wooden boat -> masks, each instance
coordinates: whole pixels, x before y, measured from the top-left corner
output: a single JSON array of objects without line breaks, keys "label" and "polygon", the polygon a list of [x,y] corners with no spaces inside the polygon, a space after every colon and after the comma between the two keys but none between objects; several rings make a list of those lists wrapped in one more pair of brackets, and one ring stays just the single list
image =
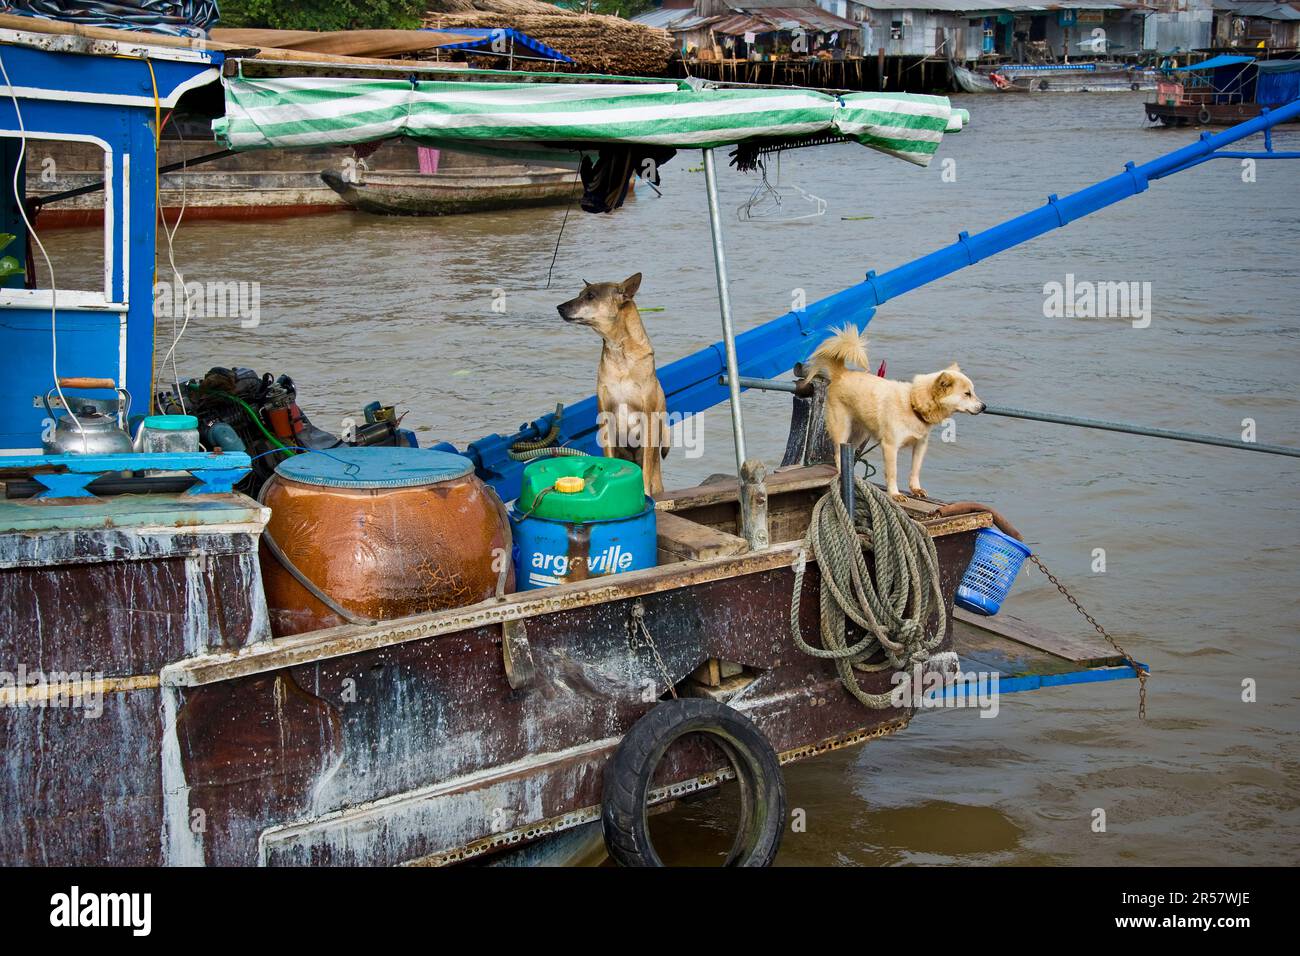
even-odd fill
[{"label": "wooden boat", "polygon": [[1260,115],[1264,107],[1256,103],[1213,103],[1193,96],[1176,103],[1151,102],[1144,105],[1147,121],[1166,127],[1195,127],[1230,126]]},{"label": "wooden boat", "polygon": [[[476,859],[579,830],[612,813],[606,787],[627,782],[617,758],[638,729],[707,709],[749,729],[765,755],[760,779],[735,741],[717,750],[690,737],[641,763],[637,815],[733,780],[746,789],[743,823],[786,829],[780,766],[900,731],[925,707],[907,696],[877,709],[851,695],[833,661],[806,653],[791,631],[818,642],[825,567],[803,540],[817,503],[855,498],[837,485],[824,428],[824,386],[796,393],[783,466],[769,473],[746,453],[740,375],[780,375],[848,313],[866,323],[880,302],[1125,198],[1194,161],[1197,143],[992,228],[737,335],[732,324],[714,146],[702,150],[723,339],[658,369],[672,412],[689,415],[729,401],[736,475],[656,496],[656,565],[514,594],[506,589],[469,604],[274,635],[258,549],[266,542],[267,508],[239,491],[259,477],[247,452],[42,457],[20,442],[39,441],[42,417],[29,404],[50,369],[44,290],[4,289],[3,341],[11,383],[1,473],[6,494],[35,486],[37,496],[0,500],[0,641],[6,658],[42,675],[76,675],[76,680],[11,681],[0,688],[0,748],[10,772],[0,776],[0,862],[114,864],[446,864]],[[186,50],[180,61],[125,37],[87,71],[83,53],[51,49],[39,33],[0,39],[20,99],[47,78],[58,94],[29,116],[29,135],[100,135],[139,150],[109,174],[112,222],[134,225],[106,232],[106,293],[62,291],[59,318],[83,330],[60,353],[79,368],[147,381],[153,357],[154,196],[153,97],[139,96],[139,56],[157,58],[163,108],[174,108],[186,89],[221,81],[206,52]],[[905,623],[970,670],[1004,678],[1000,693],[1136,676],[1141,666],[1108,646],[1054,639],[1029,628],[984,622],[974,631],[935,610]],[[488,435],[458,453],[465,470],[507,501],[519,488],[518,442],[541,445],[540,434],[589,453],[596,445],[595,397],[506,435]],[[947,514],[936,501],[908,498],[898,521],[934,547],[938,605],[948,612],[978,537],[995,519],[982,505]],[[264,435],[303,419],[287,380],[228,370],[211,378],[276,396],[274,410],[231,401],[233,417]],[[776,149],[771,132],[790,122],[806,137],[811,101],[833,119],[846,105],[798,90],[759,132],[748,128],[737,142]],[[698,144],[703,120],[689,90],[649,123],[655,143]],[[544,84],[496,83],[481,96],[492,120],[504,91],[573,117],[587,90],[561,85],[547,104]],[[607,79],[585,108],[587,143],[627,136],[625,121],[607,129]],[[192,485],[98,492],[96,475],[118,481],[125,470]],[[898,676],[886,669],[860,674],[863,690],[884,693]],[[409,62],[392,90],[399,118],[410,111]],[[927,97],[897,103],[913,120],[935,104]],[[457,83],[458,122],[477,91]],[[900,131],[886,114],[886,151],[898,152]],[[336,115],[321,119],[341,139],[354,137]],[[929,133],[942,133],[952,110],[943,103]],[[105,719],[87,728],[86,705],[100,705]],[[746,853],[756,830],[742,825]],[[431,91],[422,106],[443,106]]]},{"label": "wooden boat", "polygon": [[1166,127],[1200,126],[1230,126],[1258,116],[1267,108],[1275,109],[1300,94],[1300,59],[1261,61],[1252,56],[1237,54],[1221,54],[1199,63],[1171,69],[1162,74],[1155,96],[1144,105],[1147,121]]},{"label": "wooden boat", "polygon": [[1000,83],[991,78],[996,71],[980,73],[950,62],[950,70],[955,83],[965,93],[1020,93],[1029,92],[1028,83],[1015,84],[1009,80]]},{"label": "wooden boat", "polygon": [[973,70],[952,63],[950,67],[955,82],[962,91],[974,93],[1037,92],[1131,92],[1155,89],[1156,71],[1135,68],[1121,63],[1042,64],[1007,64],[990,66],[987,71]]},{"label": "wooden boat", "polygon": [[[159,184],[160,209],[168,224],[183,216],[186,221],[272,219],[336,212],[352,207],[374,212],[404,214],[440,214],[567,201],[572,194],[575,172],[557,167],[524,166],[456,151],[439,150],[435,175],[421,174],[421,148],[409,143],[387,143],[361,161],[349,150],[327,147],[292,150],[263,150],[248,154],[220,155],[209,131],[190,126],[184,139],[163,138],[159,155],[163,167],[216,155],[220,158],[162,174]],[[40,145],[41,162],[28,165],[28,193],[38,204],[40,229],[102,226],[105,196],[96,186],[103,182],[103,151],[90,143],[57,140]],[[365,189],[349,182],[353,179],[363,180]]]},{"label": "wooden boat", "polygon": [[415,172],[367,173],[354,182],[337,173],[323,171],[319,177],[348,204],[361,211],[385,215],[452,215],[499,209],[549,205],[568,203],[581,194],[581,185],[574,169],[510,164],[455,167],[430,174]]},{"label": "wooden boat", "polygon": [[[62,671],[70,648],[110,670],[72,691],[37,686],[13,690],[3,748],[13,768],[0,813],[0,857],[8,862],[248,865],[451,865],[586,827],[600,818],[605,768],[623,735],[669,695],[725,702],[752,721],[786,764],[898,732],[919,712],[910,706],[871,711],[845,692],[833,663],[799,654],[786,632],[795,572],[813,504],[836,487],[834,466],[794,464],[765,480],[769,547],[753,549],[743,536],[742,487],[716,481],[657,495],[658,567],[492,598],[467,607],[271,638],[256,551],[266,512],[239,493],[99,499],[53,509],[39,501],[0,501],[0,594],[14,613],[6,644],[36,672]],[[1099,641],[1065,641],[1027,627],[953,617],[953,594],[990,512],[943,517],[935,501],[910,499],[905,506],[936,543],[948,623],[941,649],[957,651],[968,669],[997,672],[1006,684],[1129,674],[1122,658]],[[717,751],[690,747],[667,755],[648,802],[657,807],[725,783],[735,772]],[[112,697],[119,716],[96,734],[82,733],[78,709],[43,707],[50,693]],[[90,616],[65,593],[132,593],[151,613]],[[820,579],[815,560],[803,580],[799,627],[817,634]],[[815,448],[808,425],[821,419],[797,402],[789,449]],[[864,674],[864,690],[888,693],[890,673]],[[63,769],[52,777],[22,770],[36,759]],[[57,646],[41,638],[49,627],[66,636]]]}]

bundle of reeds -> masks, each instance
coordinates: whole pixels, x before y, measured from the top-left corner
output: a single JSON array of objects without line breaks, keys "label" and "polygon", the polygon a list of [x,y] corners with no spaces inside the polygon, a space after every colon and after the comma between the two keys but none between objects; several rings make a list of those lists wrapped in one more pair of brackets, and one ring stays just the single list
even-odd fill
[{"label": "bundle of reeds", "polygon": [[[575,60],[574,69],[579,71],[626,75],[662,75],[675,47],[668,31],[632,23],[619,17],[573,13],[537,0],[435,0],[424,22],[425,26],[440,29],[460,27],[499,28],[512,27],[535,38]],[[514,64],[518,69],[537,65],[525,60]],[[490,66],[505,67],[500,57],[493,57]]]}]

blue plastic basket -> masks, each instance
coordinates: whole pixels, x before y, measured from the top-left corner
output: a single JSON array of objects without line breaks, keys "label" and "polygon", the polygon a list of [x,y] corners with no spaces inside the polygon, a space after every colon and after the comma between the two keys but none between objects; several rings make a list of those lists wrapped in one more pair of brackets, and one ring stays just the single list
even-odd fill
[{"label": "blue plastic basket", "polygon": [[996,614],[1007,596],[1024,561],[1032,551],[1019,541],[995,529],[985,528],[977,535],[973,557],[956,591],[955,604],[971,612],[988,616]]}]

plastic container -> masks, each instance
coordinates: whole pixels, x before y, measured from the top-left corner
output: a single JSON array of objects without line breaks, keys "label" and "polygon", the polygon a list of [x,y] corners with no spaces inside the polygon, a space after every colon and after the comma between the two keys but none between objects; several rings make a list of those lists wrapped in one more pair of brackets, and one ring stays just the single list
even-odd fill
[{"label": "plastic container", "polygon": [[956,591],[955,598],[956,605],[973,613],[990,616],[997,613],[1008,594],[1022,565],[1031,552],[1023,543],[995,529],[981,529],[976,538],[974,554]]},{"label": "plastic container", "polygon": [[654,501],[645,495],[641,468],[620,459],[590,457],[567,457],[536,460],[525,468],[519,497],[509,510],[514,539],[513,553],[517,586],[523,591],[655,566],[657,555]]},{"label": "plastic container", "polygon": [[188,415],[151,415],[145,417],[137,433],[134,443],[135,451],[143,453],[188,453],[201,451],[197,417]]}]

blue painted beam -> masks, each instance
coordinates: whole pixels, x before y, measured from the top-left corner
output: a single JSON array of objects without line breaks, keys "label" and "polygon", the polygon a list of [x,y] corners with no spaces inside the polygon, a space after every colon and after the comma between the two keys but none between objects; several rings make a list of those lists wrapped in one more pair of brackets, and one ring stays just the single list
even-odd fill
[{"label": "blue painted beam", "polygon": [[189,471],[199,482],[185,492],[190,495],[228,493],[250,471],[251,459],[243,452],[201,453],[152,453],[36,455],[6,456],[0,459],[0,467],[7,469],[42,469],[54,466],[64,468],[61,472],[36,471],[31,477],[46,489],[35,497],[39,499],[68,498],[95,498],[87,486],[101,475],[127,471],[137,472],[156,471]]},{"label": "blue painted beam", "polygon": [[[1138,673],[1131,667],[1125,665],[1114,667],[1103,667],[1059,674],[1006,676],[999,676],[998,689],[999,695],[1032,691],[1052,687],[1132,679],[1136,679]],[[950,686],[944,689],[944,699],[951,699],[957,697],[957,687]],[[1149,671],[1148,666],[1139,664],[1144,671]]]},{"label": "blue painted beam", "polygon": [[251,465],[251,458],[244,452],[175,452],[166,453],[76,454],[44,455],[21,455],[0,457],[0,468],[7,470],[56,466],[78,474],[101,474],[119,471],[217,469],[241,468],[247,471]]}]

